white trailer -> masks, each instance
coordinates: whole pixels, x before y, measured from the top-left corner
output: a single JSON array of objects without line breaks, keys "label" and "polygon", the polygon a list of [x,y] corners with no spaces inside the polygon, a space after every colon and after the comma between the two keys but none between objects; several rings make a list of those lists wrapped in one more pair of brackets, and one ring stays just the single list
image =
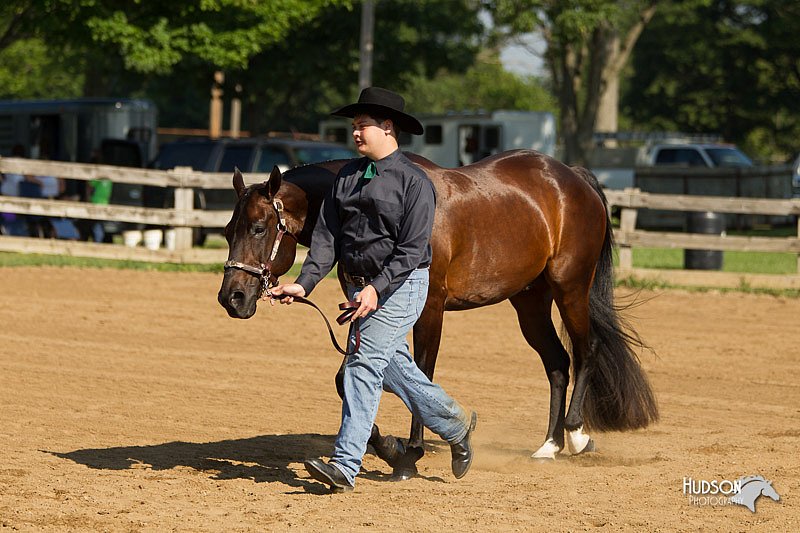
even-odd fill
[{"label": "white trailer", "polygon": [[[425,134],[418,136],[401,133],[399,140],[402,150],[419,154],[444,167],[457,167],[472,163],[490,155],[513,149],[533,149],[553,157],[556,145],[556,123],[554,115],[548,112],[498,110],[491,112],[418,116],[425,129]],[[350,119],[331,119],[320,122],[320,135],[323,140],[348,144],[353,148]]]}]

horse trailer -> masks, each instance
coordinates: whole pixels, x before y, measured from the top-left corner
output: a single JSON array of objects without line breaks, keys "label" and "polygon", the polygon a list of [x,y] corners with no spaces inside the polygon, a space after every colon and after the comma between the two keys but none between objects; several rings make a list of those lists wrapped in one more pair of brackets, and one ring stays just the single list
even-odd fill
[{"label": "horse trailer", "polygon": [[[137,165],[127,153],[124,161],[103,161],[109,164],[127,164],[126,166],[145,166],[155,156],[157,147],[157,108],[150,100],[132,99],[93,98],[88,99],[54,100],[0,100],[0,156],[10,156],[15,145],[22,145],[27,157],[34,159],[45,158],[58,161],[75,162],[93,162],[102,152],[106,159],[119,158],[120,148],[119,141],[126,141],[140,153],[136,154]],[[113,146],[108,143],[105,151],[103,141],[117,141]]]},{"label": "horse trailer", "polygon": [[[489,112],[418,116],[425,129],[424,135],[413,136],[404,132],[400,132],[399,141],[402,149],[422,156],[443,167],[456,167],[473,163],[490,155],[513,149],[532,149],[553,156],[556,148],[556,121],[554,115],[548,112],[500,110]],[[320,122],[321,140],[342,143],[354,148],[349,119],[330,119]]]}]

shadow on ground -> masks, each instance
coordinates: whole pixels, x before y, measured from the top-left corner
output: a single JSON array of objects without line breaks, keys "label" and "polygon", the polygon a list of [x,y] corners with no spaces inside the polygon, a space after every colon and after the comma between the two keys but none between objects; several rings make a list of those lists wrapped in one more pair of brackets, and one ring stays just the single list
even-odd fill
[{"label": "shadow on ground", "polygon": [[[335,435],[307,434],[270,435],[205,443],[173,442],[152,445],[89,449],[81,449],[69,452],[43,451],[57,457],[70,460],[94,469],[119,470],[142,468],[159,471],[185,467],[206,473],[214,480],[246,479],[261,483],[278,482],[314,493],[327,493],[326,487],[306,477],[298,478],[296,468],[307,458],[329,456],[333,449]],[[385,472],[373,470],[361,472],[360,477],[373,480],[389,480],[391,469],[387,466]]]},{"label": "shadow on ground", "polygon": [[173,442],[143,446],[131,446],[91,449],[81,449],[64,453],[47,451],[52,455],[73,461],[93,469],[122,470],[134,468],[148,468],[154,470],[168,470],[178,467],[186,467],[209,474],[215,480],[249,479],[259,483],[266,482],[280,482],[295,487],[301,487],[317,492],[309,487],[316,484],[308,480],[298,479],[294,469],[289,467],[290,464],[302,463],[304,459],[329,455],[333,448],[334,435],[306,434],[270,435],[205,443]]}]

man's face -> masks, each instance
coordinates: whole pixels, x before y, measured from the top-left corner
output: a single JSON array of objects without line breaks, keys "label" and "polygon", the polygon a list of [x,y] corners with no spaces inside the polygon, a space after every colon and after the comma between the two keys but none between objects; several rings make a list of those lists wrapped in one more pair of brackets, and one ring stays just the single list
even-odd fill
[{"label": "man's face", "polygon": [[359,153],[362,155],[375,158],[374,155],[382,150],[391,131],[391,121],[385,120],[380,123],[373,118],[367,115],[358,115],[353,119],[352,126],[352,133],[355,145]]}]

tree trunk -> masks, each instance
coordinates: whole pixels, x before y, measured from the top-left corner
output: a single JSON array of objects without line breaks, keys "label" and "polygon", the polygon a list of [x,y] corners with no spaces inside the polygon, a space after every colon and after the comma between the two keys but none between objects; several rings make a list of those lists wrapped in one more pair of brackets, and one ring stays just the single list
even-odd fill
[{"label": "tree trunk", "polygon": [[[603,72],[603,82],[595,129],[600,132],[618,133],[619,95],[620,79],[623,70],[629,59],[634,46],[646,25],[654,16],[656,9],[656,2],[651,2],[642,9],[637,20],[627,31],[624,42],[620,39],[620,33],[614,29],[607,37],[608,60]],[[606,142],[606,146],[616,146],[616,140]]]},{"label": "tree trunk", "polygon": [[[611,36],[608,44],[609,48],[610,60],[602,75],[603,80],[596,120],[595,131],[602,132],[616,133],[618,129],[619,93],[619,85],[620,73],[616,71],[615,65],[620,52],[620,40],[618,35],[615,31]],[[616,140],[611,140],[605,143],[608,147],[616,146]]]},{"label": "tree trunk", "polygon": [[580,53],[571,45],[564,43],[562,52],[558,54],[559,64],[554,77],[554,82],[559,98],[561,136],[563,140],[564,151],[562,159],[568,164],[580,160],[582,156],[579,140],[579,102],[577,90],[580,86]]},{"label": "tree trunk", "polygon": [[[559,96],[559,104],[561,116],[561,136],[564,148],[563,159],[567,164],[586,164],[588,155],[593,147],[594,131],[617,132],[618,122],[619,78],[634,46],[645,26],[655,13],[655,1],[644,6],[637,19],[621,40],[619,31],[608,22],[598,25],[585,44],[558,42],[548,38],[548,55],[551,61],[554,88]],[[552,37],[552,33],[547,32],[548,37]]]}]

